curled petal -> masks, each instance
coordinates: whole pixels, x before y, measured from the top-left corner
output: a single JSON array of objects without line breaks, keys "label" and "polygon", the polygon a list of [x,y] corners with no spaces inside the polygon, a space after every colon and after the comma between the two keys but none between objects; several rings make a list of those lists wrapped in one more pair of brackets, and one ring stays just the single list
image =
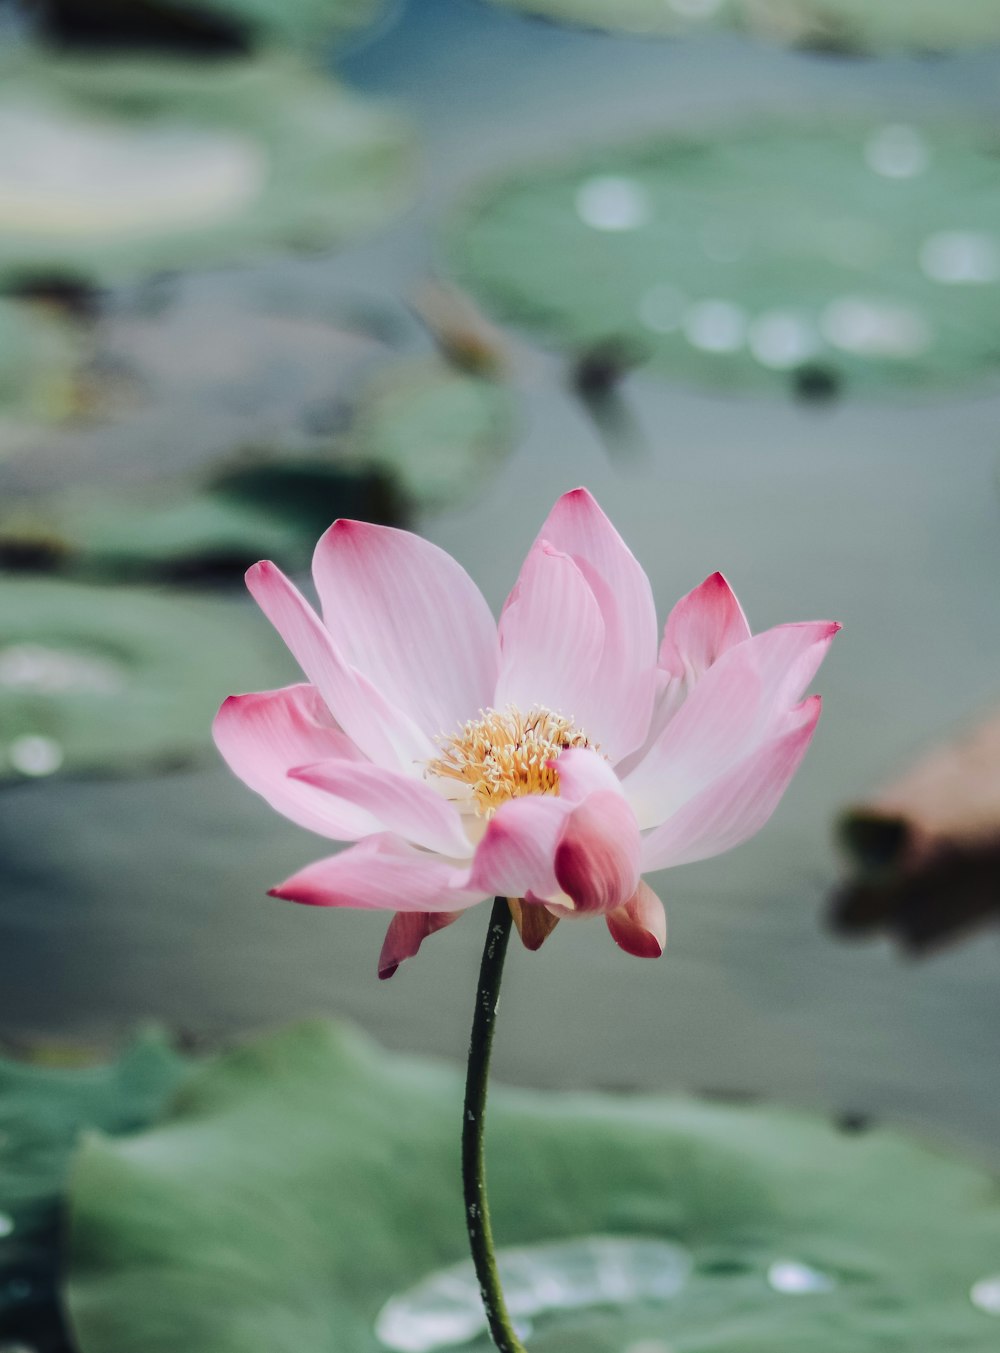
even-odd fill
[{"label": "curled petal", "polygon": [[456,921],[463,913],[459,912],[397,912],[389,924],[378,961],[378,977],[383,980],[390,978],[404,960],[416,955],[424,939]]},{"label": "curled petal", "polygon": [[555,852],[555,876],[560,888],[572,901],[576,912],[612,912],[633,895],[639,883],[639,833],[634,814],[620,793],[601,789],[573,808],[567,818]]},{"label": "curled petal", "polygon": [[[646,573],[587,489],[580,488],[560,496],[541,529],[536,544],[544,540],[574,560],[589,585],[600,610],[607,638],[597,667],[592,671],[593,689],[601,707],[592,729],[599,735],[604,752],[615,762],[641,744],[645,736],[652,706],[656,664],[657,626],[654,600]],[[574,711],[582,721],[582,712]]]},{"label": "curled petal", "polygon": [[412,770],[434,756],[434,744],[401,709],[391,704],[365,676],[346,663],[321,621],[289,579],[271,561],[262,561],[247,571],[246,579],[249,590],[288,647],[300,667],[324,699],[334,718],[358,747],[377,764]]},{"label": "curled petal", "polygon": [[665,911],[661,901],[648,885],[640,881],[635,893],[624,905],[609,913],[606,918],[609,931],[617,944],[628,953],[641,957],[660,957],[666,946],[667,923]]},{"label": "curled petal", "polygon": [[741,607],[724,576],[717,571],[678,602],[669,615],[659,653],[659,666],[673,676],[685,677],[689,681],[696,681],[729,648],[750,638],[750,629]]},{"label": "curled petal", "polygon": [[311,765],[296,767],[289,772],[292,779],[313,786],[366,811],[378,824],[375,831],[389,831],[414,843],[447,856],[461,858],[471,855],[471,845],[462,825],[461,816],[455,806],[433,790],[426,782],[372,765],[340,760],[330,760]]},{"label": "curled petal", "polygon": [[742,843],[763,827],[774,811],[808,748],[821,710],[821,698],[815,695],[787,715],[782,730],[743,758],[681,806],[667,821],[643,838],[641,854],[644,871],[690,863],[722,853]]},{"label": "curled petal", "polygon": [[288,778],[288,769],[298,761],[327,756],[340,758],[352,765],[364,764],[359,751],[334,722],[324,701],[313,686],[302,684],[271,691],[229,697],[220,708],[213,725],[213,737],[220,752],[234,773],[276,810],[303,827],[333,839],[353,840],[380,829],[377,819],[361,805],[334,801],[320,790]]},{"label": "curled petal", "polygon": [[560,799],[571,802],[579,802],[595,791],[604,790],[621,794],[621,787],[618,778],[607,760],[592,748],[568,748],[549,764],[557,770]]},{"label": "curled petal", "polygon": [[554,872],[554,859],[557,843],[572,805],[559,798],[547,795],[531,795],[513,799],[502,805],[489,823],[476,851],[470,877],[470,886],[486,893],[510,897],[524,897],[528,892],[543,899],[560,891]]},{"label": "curled petal", "polygon": [[571,559],[544,542],[531,549],[500,618],[501,667],[494,703],[499,710],[510,704],[524,711],[540,705],[574,720],[584,730],[594,706],[593,677],[605,643],[605,628],[596,600],[583,575]]},{"label": "curled petal", "polygon": [[483,899],[484,893],[470,890],[467,885],[467,871],[445,860],[417,849],[388,833],[368,837],[337,855],[312,863],[270,891],[269,895],[313,906],[394,910],[404,912],[442,912],[462,910]]},{"label": "curled petal", "polygon": [[314,553],[313,572],[326,626],[340,652],[388,701],[407,712],[429,737],[448,733],[492,701],[498,668],[497,628],[484,598],[464,568],[440,548],[409,532],[358,521],[337,520],[321,538]]}]

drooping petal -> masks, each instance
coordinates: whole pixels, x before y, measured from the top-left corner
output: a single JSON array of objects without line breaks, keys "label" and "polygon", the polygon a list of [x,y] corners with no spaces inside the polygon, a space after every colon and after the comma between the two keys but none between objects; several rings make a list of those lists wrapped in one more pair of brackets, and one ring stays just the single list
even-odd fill
[{"label": "drooping petal", "polygon": [[414,848],[391,834],[383,833],[368,837],[337,855],[312,863],[269,892],[273,896],[313,906],[436,912],[460,911],[483,899],[484,894],[467,887],[468,871],[449,861]]},{"label": "drooping petal", "polygon": [[332,714],[354,743],[375,763],[416,773],[435,753],[435,746],[402,710],[389,702],[362,673],[355,670],[344,660],[321,621],[292,582],[269,560],[254,565],[246,575],[248,588],[304,672],[323,697]]},{"label": "drooping petal", "polygon": [[813,676],[839,626],[827,621],[776,627],[730,648],[701,678],[659,738],[636,767],[623,777],[623,786],[643,829],[664,823],[683,803],[743,760],[757,745],[775,735]]},{"label": "drooping petal", "polygon": [[492,702],[499,661],[496,626],[485,599],[464,569],[442,549],[409,532],[362,522],[339,520],[321,537],[314,554],[313,571],[327,629],[346,661],[366,676],[387,700],[408,713],[428,736],[446,735]]},{"label": "drooping petal", "polygon": [[313,786],[366,811],[377,823],[376,831],[388,831],[416,844],[447,856],[461,858],[472,855],[472,847],[462,825],[461,816],[455,805],[438,794],[424,781],[376,766],[341,760],[331,760],[293,768],[290,772],[292,779]]},{"label": "drooping petal", "polygon": [[605,628],[594,594],[571,558],[543,542],[531,549],[500,618],[501,665],[494,703],[499,710],[510,704],[525,712],[539,705],[574,720],[578,728],[587,729],[587,718],[596,710],[592,679],[605,644]]},{"label": "drooping petal", "polygon": [[560,918],[552,913],[544,904],[525,901],[519,898],[509,898],[509,905],[514,922],[524,947],[532,952],[537,951],[552,932]]},{"label": "drooping petal", "polygon": [[220,752],[234,773],[281,814],[308,829],[337,840],[353,840],[380,829],[380,823],[362,805],[339,801],[305,783],[288,778],[288,770],[299,761],[335,756],[352,765],[363,764],[360,752],[334,722],[325,703],[313,686],[302,684],[271,691],[229,697],[221,707],[213,725],[213,735]]},{"label": "drooping petal", "polygon": [[459,912],[397,912],[389,924],[378,961],[378,977],[383,980],[390,979],[403,961],[416,955],[424,939],[456,921],[463,913]]},{"label": "drooping petal", "polygon": [[696,681],[729,648],[750,638],[750,629],[741,607],[724,576],[717,571],[680,600],[673,608],[667,620],[659,653],[659,666],[673,676],[685,677],[689,682]]},{"label": "drooping petal", "polygon": [[799,765],[812,738],[821,708],[821,698],[815,695],[785,716],[783,728],[682,804],[664,823],[643,838],[641,848],[642,869],[651,870],[690,863],[723,853],[748,839],[764,826],[772,814]]},{"label": "drooping petal", "polygon": [[617,944],[628,953],[640,957],[660,957],[666,947],[667,921],[662,902],[648,885],[641,880],[635,893],[623,906],[608,914],[606,919],[609,931]]},{"label": "drooping petal", "polygon": [[563,495],[556,503],[542,527],[536,543],[546,540],[575,561],[589,584],[599,606],[606,632],[606,643],[593,678],[604,708],[594,730],[611,760],[615,762],[643,743],[652,707],[658,637],[655,606],[649,581],[641,566],[589,492],[581,487]]},{"label": "drooping petal", "polygon": [[548,897],[560,891],[554,872],[554,860],[557,843],[571,805],[560,798],[549,795],[531,795],[510,800],[501,806],[489,822],[476,850],[468,885],[485,893],[510,897],[523,897],[529,892],[538,897]]},{"label": "drooping petal", "polygon": [[632,810],[620,793],[601,789],[573,808],[566,820],[555,852],[554,871],[560,889],[571,898],[576,912],[611,912],[625,903],[638,887],[640,842],[638,827]]}]

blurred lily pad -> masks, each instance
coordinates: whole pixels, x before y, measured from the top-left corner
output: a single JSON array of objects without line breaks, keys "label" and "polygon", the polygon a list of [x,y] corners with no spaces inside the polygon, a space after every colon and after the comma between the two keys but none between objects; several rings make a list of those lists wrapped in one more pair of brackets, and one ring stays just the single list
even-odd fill
[{"label": "blurred lily pad", "polygon": [[50,427],[79,412],[84,399],[82,379],[83,349],[80,335],[67,321],[36,306],[0,298],[0,456],[20,448],[38,434],[39,428]]},{"label": "blurred lily pad", "polygon": [[66,493],[49,502],[16,508],[0,524],[0,560],[20,568],[52,570],[111,581],[240,582],[248,566],[267,557],[289,571],[307,567],[318,536],[338,515],[400,526],[406,517],[403,497],[389,476],[341,467],[316,458],[250,458],[230,467],[203,485],[162,485],[119,496],[112,502],[102,493]]},{"label": "blurred lily pad", "polygon": [[185,1073],[185,1063],[156,1032],[140,1036],[113,1066],[60,1069],[0,1059],[0,1328],[9,1348],[31,1347],[38,1353],[61,1353],[69,1346],[57,1297],[63,1216],[62,1204],[71,1154],[82,1132],[96,1128],[111,1136],[145,1127],[158,1116]]},{"label": "blurred lily pad", "polygon": [[34,53],[5,59],[0,94],[0,280],[9,284],[57,277],[103,284],[167,269],[241,260],[277,249],[329,247],[381,223],[407,201],[411,187],[412,138],[398,116],[362,100],[285,55],[210,64],[133,58],[47,58]]},{"label": "blurred lily pad", "polygon": [[220,701],[233,690],[273,686],[294,679],[294,669],[261,632],[257,617],[235,600],[116,587],[105,588],[41,578],[15,579],[7,576],[0,588],[0,780],[65,773],[138,774],[153,768],[189,765],[213,753],[207,729]]},{"label": "blurred lily pad", "polygon": [[511,390],[500,381],[462,371],[441,359],[429,358],[394,363],[383,368],[360,393],[344,443],[344,463],[374,469],[395,479],[407,499],[419,507],[432,509],[454,504],[474,493],[491,471],[511,452],[515,433],[515,418]]},{"label": "blurred lily pad", "polygon": [[499,315],[578,355],[613,343],[647,354],[649,367],[669,376],[732,389],[790,388],[805,396],[828,396],[844,389],[861,394],[944,390],[1000,374],[1000,182],[996,169],[1000,141],[972,128],[874,121],[849,128],[772,125],[600,149],[563,164],[529,170],[481,192],[455,221],[446,245],[457,277]]},{"label": "blurred lily pad", "polygon": [[[848,1134],[801,1115],[767,1108],[498,1091],[493,1095],[489,1150],[494,1227],[505,1245],[545,1247],[507,1260],[530,1295],[531,1348],[539,1353],[594,1353],[668,1346],[677,1353],[911,1353],[916,1346],[989,1353],[996,1347],[997,1315],[988,1300],[1000,1246],[1000,1197],[989,1175],[883,1131]],[[456,1070],[385,1055],[353,1033],[316,1021],[212,1060],[186,1083],[168,1120],[126,1141],[90,1136],[74,1163],[68,1306],[81,1353],[315,1353],[486,1347],[468,1330],[468,1280],[450,1271],[466,1251],[457,1157],[462,1087]],[[548,1283],[553,1248],[586,1260],[573,1286]],[[652,1283],[620,1265],[623,1243],[632,1256],[659,1256]]]},{"label": "blurred lily pad", "polygon": [[270,41],[310,48],[317,44],[332,45],[350,37],[379,20],[385,8],[384,0],[140,0],[40,0],[38,7],[43,31],[65,43],[167,47],[222,52],[245,50]]},{"label": "blurred lily pad", "polygon": [[649,36],[672,36],[712,25],[732,26],[795,45],[846,52],[901,49],[939,51],[1000,42],[1000,11],[992,0],[882,0],[741,0],[493,0],[501,6],[553,21]]}]

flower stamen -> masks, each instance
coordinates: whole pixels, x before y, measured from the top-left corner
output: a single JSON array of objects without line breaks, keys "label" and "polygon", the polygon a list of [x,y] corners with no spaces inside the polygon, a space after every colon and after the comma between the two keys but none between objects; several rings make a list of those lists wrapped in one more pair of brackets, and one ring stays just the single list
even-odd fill
[{"label": "flower stamen", "polygon": [[528,794],[559,794],[558,771],[550,764],[566,748],[585,748],[593,746],[585,734],[575,727],[573,720],[543,707],[534,707],[525,715],[511,705],[503,713],[492,709],[481,711],[478,719],[468,721],[455,737],[445,740],[441,756],[429,762],[428,768],[433,774],[468,785],[477,815],[490,817],[503,802]]}]

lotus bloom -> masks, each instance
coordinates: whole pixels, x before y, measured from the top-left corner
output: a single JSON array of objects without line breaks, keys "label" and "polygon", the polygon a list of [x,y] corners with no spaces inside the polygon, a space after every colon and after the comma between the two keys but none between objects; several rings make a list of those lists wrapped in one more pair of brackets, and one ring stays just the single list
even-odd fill
[{"label": "lotus bloom", "polygon": [[257,563],[246,575],[249,589],[300,665],[307,683],[227,699],[214,722],[216,744],[234,772],[281,814],[325,837],[357,844],[307,866],[272,891],[272,895],[311,905],[392,910],[378,971],[386,978],[430,936],[487,896],[506,896],[525,945],[537,949],[560,918],[602,915],[615,941],[631,955],[660,956],[667,936],[663,905],[640,875],[719,854],[748,839],[767,822],[805,753],[820,714],[819,696],[801,699],[839,625],[827,621],[782,625],[754,637],[723,575],[715,573],[673,607],[660,642],[651,588],[645,573],[589,493],[582,488],[560,497],[531,548],[496,624],[477,586],[459,564],[435,545],[404,531],[348,520],[335,521],[316,546],[312,570],[323,619],[272,562]]}]

